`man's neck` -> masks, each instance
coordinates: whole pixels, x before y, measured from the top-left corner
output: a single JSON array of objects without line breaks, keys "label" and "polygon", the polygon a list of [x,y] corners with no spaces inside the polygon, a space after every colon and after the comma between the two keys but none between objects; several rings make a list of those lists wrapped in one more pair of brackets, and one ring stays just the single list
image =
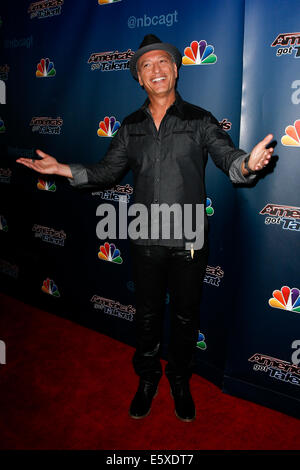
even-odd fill
[{"label": "man's neck", "polygon": [[153,96],[149,97],[149,109],[152,115],[155,116],[159,116],[163,117],[170,106],[174,103],[176,98],[175,91],[174,89],[174,92],[162,97]]}]

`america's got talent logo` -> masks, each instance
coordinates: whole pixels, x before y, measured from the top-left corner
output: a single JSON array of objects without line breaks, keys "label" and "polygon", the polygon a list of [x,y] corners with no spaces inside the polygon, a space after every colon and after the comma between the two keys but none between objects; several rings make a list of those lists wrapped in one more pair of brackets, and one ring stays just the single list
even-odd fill
[{"label": "america's got talent logo", "polygon": [[135,54],[130,48],[126,51],[120,52],[117,50],[113,51],[97,52],[91,53],[87,63],[90,64],[92,71],[96,70],[105,71],[103,72],[113,71],[128,70],[130,62],[131,57]]},{"label": "america's got talent logo", "polygon": [[277,47],[276,55],[277,57],[291,55],[295,58],[300,58],[300,32],[296,32],[294,33],[282,33],[278,34],[278,35],[270,46],[273,47]]},{"label": "america's got talent logo", "polygon": [[281,226],[282,229],[296,232],[300,232],[300,207],[292,206],[286,206],[278,204],[271,203],[267,203],[264,207],[258,214],[265,216],[265,224],[275,226]]}]

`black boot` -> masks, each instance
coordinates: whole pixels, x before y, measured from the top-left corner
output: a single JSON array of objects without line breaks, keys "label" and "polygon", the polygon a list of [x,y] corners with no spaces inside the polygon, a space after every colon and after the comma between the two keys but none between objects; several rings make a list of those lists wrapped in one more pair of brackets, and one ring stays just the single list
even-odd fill
[{"label": "black boot", "polygon": [[190,422],[194,420],[196,416],[196,412],[194,402],[192,396],[190,392],[189,383],[186,379],[185,381],[170,382],[171,388],[171,396],[173,397],[175,404],[175,415],[181,420],[185,422]]},{"label": "black boot", "polygon": [[139,419],[146,417],[150,413],[152,401],[157,394],[158,388],[158,384],[153,383],[143,379],[140,379],[139,387],[131,404],[130,408],[129,413],[132,418]]}]

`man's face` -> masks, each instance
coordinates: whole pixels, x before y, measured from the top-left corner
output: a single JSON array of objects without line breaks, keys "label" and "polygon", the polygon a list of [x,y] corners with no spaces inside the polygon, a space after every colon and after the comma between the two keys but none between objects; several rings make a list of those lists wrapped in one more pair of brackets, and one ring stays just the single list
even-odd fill
[{"label": "man's face", "polygon": [[149,97],[154,96],[162,96],[167,95],[174,91],[177,75],[177,67],[168,53],[161,50],[154,50],[142,55],[137,62],[137,69],[139,82],[141,86],[143,86]]}]

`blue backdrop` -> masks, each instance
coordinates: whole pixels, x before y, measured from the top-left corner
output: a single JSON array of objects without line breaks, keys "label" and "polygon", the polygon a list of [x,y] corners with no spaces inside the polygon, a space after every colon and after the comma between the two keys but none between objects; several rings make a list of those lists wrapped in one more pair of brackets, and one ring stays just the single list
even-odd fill
[{"label": "blue backdrop", "polygon": [[[202,292],[196,372],[217,384],[225,391],[299,417],[300,355],[299,243],[300,219],[298,172],[300,151],[300,34],[299,29],[300,7],[290,0],[267,1],[233,0],[206,2],[201,0],[152,2],[133,0],[74,2],[51,0],[35,2],[20,1],[16,4],[1,1],[0,12],[1,58],[0,67],[0,135],[1,157],[0,180],[0,273],[2,290],[42,308],[100,331],[134,346],[134,288],[127,240],[112,240],[120,251],[121,262],[108,261],[98,256],[106,241],[96,238],[97,207],[104,202],[130,204],[134,190],[130,172],[119,185],[104,191],[75,191],[63,178],[38,175],[14,162],[18,156],[33,157],[37,148],[55,156],[59,161],[93,163],[102,158],[120,122],[144,102],[146,95],[128,71],[128,61],[147,33],[154,33],[164,41],[176,44],[184,57],[177,88],[184,99],[211,111],[238,146],[248,151],[269,132],[274,133],[275,155],[271,165],[251,187],[234,187],[226,176],[209,160],[206,174],[207,208],[210,224],[210,255]],[[163,353],[165,358],[168,332],[166,328]],[[167,326],[169,296],[166,295],[166,322]],[[201,40],[205,51],[199,55]]]}]

